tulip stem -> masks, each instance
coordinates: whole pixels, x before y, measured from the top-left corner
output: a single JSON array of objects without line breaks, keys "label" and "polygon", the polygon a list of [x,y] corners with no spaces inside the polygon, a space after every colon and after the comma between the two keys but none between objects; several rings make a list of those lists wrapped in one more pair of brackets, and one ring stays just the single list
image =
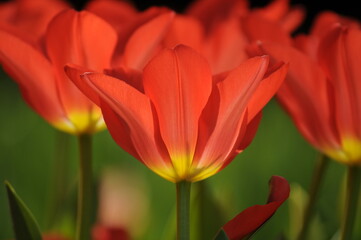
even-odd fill
[{"label": "tulip stem", "polygon": [[361,180],[361,168],[358,166],[349,166],[348,169],[347,179],[346,186],[346,194],[345,203],[344,216],[341,229],[341,240],[347,240],[352,239],[352,235],[356,214]]},{"label": "tulip stem", "polygon": [[76,240],[90,240],[91,217],[91,213],[92,185],[92,162],[91,164],[92,156],[92,142],[91,135],[84,134],[79,136],[78,137],[79,150],[80,162],[79,175],[78,198],[77,221],[76,236]]},{"label": "tulip stem", "polygon": [[319,158],[317,161],[313,174],[310,187],[309,194],[309,198],[306,206],[304,212],[301,228],[297,239],[302,240],[306,239],[306,238],[310,224],[313,215],[313,211],[316,201],[318,193],[319,192],[322,180],[325,174],[329,160],[324,154],[320,154]]},{"label": "tulip stem", "polygon": [[190,226],[189,228],[190,222],[190,196],[191,182],[183,181],[181,182],[176,183],[177,197],[177,240],[189,240],[190,238]]}]

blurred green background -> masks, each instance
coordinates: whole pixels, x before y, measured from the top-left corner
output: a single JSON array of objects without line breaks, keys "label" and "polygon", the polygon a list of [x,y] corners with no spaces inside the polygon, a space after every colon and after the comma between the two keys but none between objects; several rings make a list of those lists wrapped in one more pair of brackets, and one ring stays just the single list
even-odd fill
[{"label": "blurred green background", "polygon": [[[64,152],[56,153],[56,145],[60,135],[41,118],[32,111],[21,98],[16,84],[3,73],[0,73],[0,113],[0,181],[7,180],[11,182],[19,195],[32,211],[39,223],[42,230],[46,231],[53,227],[66,231],[71,227],[75,208],[77,160],[77,143],[75,137],[68,137],[70,149],[69,153]],[[251,145],[241,154],[224,170],[205,181],[216,202],[220,204],[226,220],[231,218],[245,208],[257,204],[262,204],[266,202],[268,191],[268,180],[273,175],[279,175],[284,177],[291,183],[298,183],[307,190],[317,153],[303,139],[299,134],[288,117],[274,100],[264,109],[264,116],[257,134]],[[95,179],[99,176],[101,170],[108,166],[131,170],[143,176],[148,189],[145,196],[149,196],[151,207],[148,218],[150,219],[145,233],[141,239],[160,239],[175,227],[173,222],[175,197],[175,185],[159,177],[118,147],[113,141],[106,130],[94,136],[94,167]],[[332,162],[329,167],[322,189],[321,195],[317,205],[319,217],[324,227],[325,239],[329,239],[337,231],[339,216],[339,199],[340,187],[343,180],[345,167]],[[288,201],[279,210],[274,216],[256,235],[254,239],[280,239],[281,233],[287,234],[290,225]],[[0,187],[0,240],[12,239],[12,229],[5,188]],[[63,196],[58,212],[50,211],[52,199],[57,192]],[[69,172],[60,183],[62,187],[54,189],[55,178],[61,171]],[[62,154],[68,156],[60,165],[55,163]],[[58,223],[49,227],[49,219],[57,219]],[[213,216],[217,209],[211,208],[207,210]],[[196,213],[196,208],[191,211]]]}]

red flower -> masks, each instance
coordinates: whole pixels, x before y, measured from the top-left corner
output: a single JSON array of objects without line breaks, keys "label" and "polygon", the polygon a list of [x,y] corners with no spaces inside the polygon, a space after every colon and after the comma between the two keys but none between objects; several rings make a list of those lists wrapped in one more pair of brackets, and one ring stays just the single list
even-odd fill
[{"label": "red flower", "polygon": [[197,0],[187,9],[187,14],[198,18],[206,27],[209,30],[219,23],[233,17],[243,17],[251,13],[258,12],[261,17],[273,22],[279,22],[286,31],[291,32],[297,28],[301,24],[304,17],[304,10],[299,7],[289,7],[289,0],[275,0],[267,6],[263,8],[252,10],[249,7],[249,2],[244,0],[241,1],[237,0]]},{"label": "red flower", "polygon": [[98,17],[88,12],[77,12],[69,10],[61,13],[52,20],[42,41],[42,45],[34,46],[30,43],[5,31],[0,31],[0,62],[6,71],[19,85],[24,98],[29,105],[40,115],[56,128],[73,134],[92,133],[104,128],[104,124],[100,110],[78,90],[65,74],[63,69],[65,64],[70,62],[82,65],[88,69],[96,71],[101,71],[105,68],[110,66],[111,59],[116,42],[116,33],[108,24]]},{"label": "red flower", "polygon": [[130,240],[130,237],[127,232],[120,228],[112,227],[108,227],[100,225],[96,225],[92,230],[92,239],[95,240]]},{"label": "red flower", "polygon": [[270,193],[268,199],[267,204],[263,205],[256,205],[248,208],[239,214],[222,227],[223,230],[226,234],[230,240],[238,240],[247,239],[266,222],[268,221],[277,210],[289,196],[290,190],[289,184],[287,182],[284,178],[277,176],[273,176],[270,181]]},{"label": "red flower", "polygon": [[300,131],[313,146],[330,157],[345,164],[352,165],[361,165],[361,130],[360,126],[361,120],[361,99],[359,94],[361,73],[359,66],[361,51],[360,45],[361,37],[361,30],[354,25],[348,27],[337,24],[333,24],[326,30],[318,27],[325,24],[324,20],[319,20],[311,36],[299,36],[295,41],[295,47],[265,42],[256,47],[261,54],[268,54],[277,59],[290,62],[290,71],[284,84],[280,89],[278,95],[279,100],[289,113]]},{"label": "red flower", "polygon": [[36,42],[42,37],[46,30],[47,26],[53,17],[68,7],[65,1],[57,0],[14,0],[4,3],[0,3],[0,27],[15,34],[19,35],[34,42]]},{"label": "red flower", "polygon": [[[109,130],[115,140],[119,145],[162,177],[174,182],[185,180],[194,182],[204,179],[218,172],[249,144],[256,131],[262,107],[268,102],[280,85],[286,72],[286,67],[282,66],[276,71],[267,72],[268,64],[268,57],[259,57],[248,60],[229,73],[214,76],[213,81],[208,63],[200,55],[190,48],[182,45],[172,49],[164,49],[150,61],[144,69],[141,77],[129,79],[126,74],[120,75],[121,80],[101,73],[85,73],[82,78],[87,82],[88,86],[76,79],[72,79],[93,101],[100,105]],[[68,74],[74,74],[71,69],[67,68]]]},{"label": "red flower", "polygon": [[133,69],[142,70],[146,63],[158,52],[164,47],[173,48],[179,44],[190,46],[206,57],[211,67],[212,73],[216,74],[230,70],[236,67],[248,58],[245,47],[254,40],[272,40],[289,44],[291,40],[288,33],[300,24],[303,18],[303,9],[296,7],[291,9],[287,0],[276,0],[265,8],[252,10],[248,8],[248,2],[229,0],[223,1],[215,0],[197,1],[183,14],[175,14],[164,8],[152,7],[143,12],[137,12],[133,6],[121,1],[104,0],[91,2],[87,8],[109,22],[118,32],[118,43],[113,63],[113,67],[124,65]]},{"label": "red flower", "polygon": [[246,60],[248,56],[245,50],[250,43],[255,40],[269,40],[289,44],[291,40],[289,35],[295,28],[301,24],[304,16],[304,10],[298,7],[290,8],[288,0],[275,0],[265,7],[257,9],[250,9],[248,1],[228,0],[200,0],[195,2],[187,9],[187,15],[198,19],[202,24],[205,29],[205,37],[202,44],[202,49],[200,50],[209,61],[213,73],[217,74],[235,68],[242,62]]}]

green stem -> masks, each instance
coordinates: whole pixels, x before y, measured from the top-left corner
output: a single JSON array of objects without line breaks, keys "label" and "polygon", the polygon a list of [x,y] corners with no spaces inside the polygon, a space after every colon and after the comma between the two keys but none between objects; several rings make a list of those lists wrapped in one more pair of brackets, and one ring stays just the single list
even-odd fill
[{"label": "green stem", "polygon": [[361,168],[358,166],[349,166],[348,171],[346,187],[346,191],[345,206],[343,220],[341,230],[341,240],[348,240],[352,239],[352,234],[356,215],[358,200],[359,193],[361,180]]},{"label": "green stem", "polygon": [[92,156],[92,146],[91,135],[84,134],[79,136],[78,137],[79,148],[80,158],[79,180],[78,193],[78,203],[76,236],[76,240],[90,240],[91,216],[91,212],[92,186],[92,162],[91,164]]},{"label": "green stem", "polygon": [[56,131],[55,147],[54,166],[53,164],[52,178],[48,204],[47,209],[47,220],[45,224],[47,229],[51,229],[59,216],[64,205],[65,198],[67,186],[67,181],[69,178],[69,161],[70,135],[61,131]]},{"label": "green stem", "polygon": [[313,174],[310,187],[309,193],[309,197],[308,202],[304,211],[304,213],[300,232],[297,239],[302,240],[306,239],[307,234],[309,226],[311,222],[313,214],[313,210],[315,205],[318,193],[319,192],[322,180],[325,174],[329,160],[324,154],[320,154],[320,156],[316,164]]},{"label": "green stem", "polygon": [[190,238],[190,226],[189,228],[190,222],[190,195],[191,183],[186,181],[184,181],[176,183],[177,195],[177,240],[189,240]]}]

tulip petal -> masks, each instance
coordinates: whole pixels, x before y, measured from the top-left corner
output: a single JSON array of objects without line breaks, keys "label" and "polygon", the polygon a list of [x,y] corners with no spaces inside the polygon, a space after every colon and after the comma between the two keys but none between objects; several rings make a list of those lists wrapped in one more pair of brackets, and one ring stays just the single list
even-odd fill
[{"label": "tulip petal", "polygon": [[166,49],[161,52],[154,58],[150,62],[144,69],[143,78],[144,87],[146,95],[150,98],[156,109],[159,122],[161,136],[168,150],[174,166],[180,177],[186,173],[191,163],[197,142],[198,126],[198,122],[202,111],[206,104],[211,92],[212,83],[211,72],[206,60],[189,47],[179,45],[174,50]]},{"label": "tulip petal", "polygon": [[332,30],[328,32],[321,42],[319,51],[320,63],[334,87],[336,102],[336,112],[338,128],[343,135],[353,136],[356,132],[359,138],[361,135],[361,128],[359,123],[361,122],[361,98],[358,90],[361,89],[360,76],[361,78],[361,72],[359,68],[359,62],[361,59],[361,48],[358,41],[361,41],[361,34],[359,29],[345,28],[339,25],[334,27]]},{"label": "tulip petal", "polygon": [[262,16],[269,20],[276,21],[281,19],[287,12],[289,8],[289,0],[273,0],[273,1],[263,8],[255,10],[262,14]]},{"label": "tulip petal", "polygon": [[160,44],[171,24],[171,22],[174,16],[174,12],[166,12],[156,17],[138,28],[129,39],[126,46],[124,50],[124,55],[123,64],[128,67],[133,69],[142,70],[147,63],[160,48]]},{"label": "tulip petal", "polygon": [[174,48],[176,45],[183,44],[200,51],[203,42],[204,34],[203,26],[196,19],[189,17],[180,15],[176,15],[174,18],[169,30],[164,39],[163,42],[164,47],[170,48]]},{"label": "tulip petal", "polygon": [[234,15],[238,16],[246,14],[249,10],[248,1],[230,0],[197,0],[199,1],[194,1],[187,11],[187,15],[192,16],[200,20],[207,29],[207,31],[211,30],[215,24],[217,24],[230,16],[234,16]]},{"label": "tulip petal", "polygon": [[255,10],[255,12],[258,12],[262,14],[262,16],[269,20],[276,22],[278,21],[287,32],[291,32],[297,28],[302,22],[305,16],[305,10],[301,7],[298,6],[290,8],[290,1],[288,0],[274,0],[269,4],[265,7],[260,9]]},{"label": "tulip petal", "polygon": [[284,80],[286,76],[288,69],[288,64],[281,63],[276,66],[272,70],[268,70],[267,76],[261,81],[259,86],[252,96],[248,105],[248,121],[252,121],[254,117],[255,117],[277,92]]},{"label": "tulip petal", "polygon": [[[64,71],[65,64],[70,63],[76,64],[95,71],[101,71],[105,68],[110,66],[110,62],[116,43],[117,38],[115,30],[103,20],[95,15],[85,11],[79,12],[73,10],[69,10],[61,13],[55,17],[49,25],[46,35],[46,46],[48,55],[55,69],[59,94],[66,112],[70,116],[75,112],[81,113],[87,112],[92,108],[93,104],[89,99],[84,96],[68,78]],[[78,123],[75,119],[74,123]]]},{"label": "tulip petal", "polygon": [[281,20],[281,24],[284,30],[290,33],[295,31],[302,23],[304,20],[306,16],[306,10],[302,7],[304,6],[295,6],[290,9],[287,14],[285,14]]},{"label": "tulip petal", "polygon": [[228,76],[222,81],[217,84],[218,89],[219,91],[220,103],[217,122],[212,133],[208,139],[205,135],[199,138],[207,142],[201,156],[195,164],[200,168],[212,164],[217,165],[221,167],[228,155],[232,154],[232,150],[238,138],[239,134],[243,132],[242,127],[246,128],[247,119],[245,118],[245,114],[248,103],[263,77],[266,71],[268,64],[268,57],[264,56],[265,57],[256,57],[246,61],[237,68],[228,74]]},{"label": "tulip petal", "polygon": [[[121,16],[123,11],[121,10],[119,14],[116,6],[107,17],[101,16],[101,17],[109,22],[116,30],[118,35],[118,39],[117,44],[115,51],[118,54],[114,54],[112,62],[112,67],[118,67],[123,64],[124,53],[127,43],[132,35],[140,28],[145,26],[146,24],[155,19],[163,14],[171,12],[168,8],[160,7],[152,7],[143,12],[137,13],[133,15],[133,14],[126,16]],[[118,1],[116,1],[116,4],[121,3]],[[113,19],[113,11],[115,15]],[[101,14],[106,14],[105,12]]]},{"label": "tulip petal", "polygon": [[340,24],[351,27],[360,28],[360,24],[357,20],[343,16],[341,16],[334,12],[330,11],[324,11],[319,14],[318,15],[313,24],[312,23],[311,35],[323,36],[328,33],[331,28],[335,26],[335,24]]},{"label": "tulip petal", "polygon": [[335,136],[336,131],[335,125],[332,121],[331,115],[333,110],[330,106],[333,106],[328,83],[326,77],[318,66],[309,58],[304,54],[296,49],[289,46],[272,43],[265,42],[257,44],[263,54],[268,54],[278,60],[282,60],[290,63],[289,67],[289,71],[285,81],[278,92],[277,96],[281,103],[290,114],[298,128],[305,138],[315,146],[321,148],[328,146],[337,146],[338,142],[338,136]]},{"label": "tulip petal", "polygon": [[[171,164],[167,155],[166,151],[161,149],[154,136],[156,127],[154,123],[151,104],[148,97],[124,82],[118,79],[99,73],[87,73],[82,76],[98,94],[100,99],[106,103],[109,107],[105,106],[104,116],[106,123],[111,131],[113,136],[121,146],[135,156],[139,155],[141,161],[154,171],[163,177],[174,182],[173,175],[170,169]],[[132,142],[123,140],[123,134],[127,133]],[[122,135],[116,133],[118,126]],[[117,123],[116,116],[123,120]],[[132,149],[136,149],[137,153],[136,155]],[[111,112],[109,108],[113,109]]]},{"label": "tulip petal", "polygon": [[263,205],[257,205],[250,207],[243,211],[223,226],[223,229],[226,233],[230,240],[238,240],[247,239],[268,220],[272,217],[272,216],[288,197],[289,197],[290,189],[288,182],[283,178],[279,176],[272,176],[270,183],[270,193],[268,199],[267,204]]},{"label": "tulip petal", "polygon": [[256,133],[262,117],[262,112],[259,112],[249,123],[244,125],[246,125],[243,130],[242,127],[239,133],[238,138],[235,144],[234,143],[234,148],[231,153],[224,162],[221,169],[220,170],[224,168],[240,153],[251,143]]},{"label": "tulip petal", "polygon": [[220,23],[210,32],[204,45],[204,54],[210,63],[213,74],[216,74],[233,69],[240,65],[244,61],[249,58],[248,57],[244,49],[249,44],[246,36],[242,33],[239,18],[234,17]]},{"label": "tulip petal", "polygon": [[69,79],[76,85],[81,92],[93,102],[97,105],[100,106],[100,102],[98,96],[98,95],[95,90],[86,83],[80,76],[87,72],[92,72],[90,69],[79,66],[75,64],[67,64],[64,68],[64,70]]},{"label": "tulip petal", "polygon": [[119,29],[124,28],[124,25],[131,19],[135,18],[137,14],[135,7],[129,3],[125,1],[109,0],[100,0],[96,1],[90,1],[87,5],[85,9],[95,14],[105,20],[109,23],[114,27]]},{"label": "tulip petal", "polygon": [[141,92],[144,93],[144,90],[142,78],[142,72],[140,71],[124,67],[118,67],[120,68],[106,69],[105,68],[104,73],[110,76],[120,79],[124,81]]},{"label": "tulip petal", "polygon": [[100,99],[100,104],[102,111],[103,116],[107,126],[107,128],[112,137],[116,143],[124,149],[124,150],[135,158],[142,162],[144,162],[143,161],[137,152],[137,151],[134,146],[133,146],[131,137],[130,130],[126,122],[104,101]]},{"label": "tulip petal", "polygon": [[361,98],[360,94],[359,89],[361,89],[361,81],[360,83],[361,76],[361,72],[359,63],[361,62],[361,48],[360,44],[361,40],[361,30],[353,28],[349,28],[347,32],[343,35],[343,39],[345,48],[345,61],[347,64],[347,70],[346,70],[349,75],[349,79],[350,89],[353,93],[349,93],[355,97],[355,102],[353,102],[355,109],[356,126],[358,136],[361,137],[361,128],[359,123],[361,122]]},{"label": "tulip petal", "polygon": [[9,27],[13,27],[16,32],[22,36],[26,36],[28,41],[34,42],[38,42],[45,32],[48,25],[52,18],[65,9],[69,8],[68,4],[63,1],[59,0],[43,0],[23,1],[12,1],[5,4],[1,4],[0,9],[1,20],[1,24]]},{"label": "tulip petal", "polygon": [[284,30],[279,22],[270,21],[264,18],[261,14],[255,12],[248,15],[243,19],[242,24],[242,28],[244,32],[248,38],[250,42],[258,40],[266,40],[268,41],[282,43],[286,45],[291,45],[291,39],[288,33]]},{"label": "tulip petal", "polygon": [[31,46],[20,39],[6,32],[0,31],[0,61],[6,71],[20,86],[21,91],[28,104],[40,115],[45,118],[48,122],[52,123],[64,120],[65,116],[64,111],[61,107],[56,88],[54,79],[54,72],[48,60],[39,52]]}]

